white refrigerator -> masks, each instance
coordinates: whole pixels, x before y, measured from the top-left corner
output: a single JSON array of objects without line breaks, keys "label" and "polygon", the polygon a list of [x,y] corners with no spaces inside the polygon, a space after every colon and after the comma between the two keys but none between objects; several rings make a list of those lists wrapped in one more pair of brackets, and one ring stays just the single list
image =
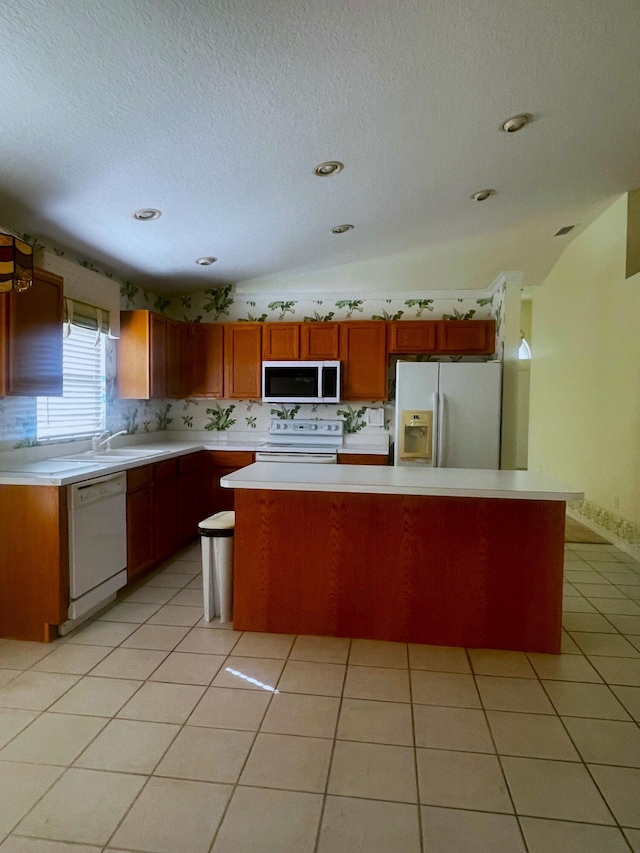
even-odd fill
[{"label": "white refrigerator", "polygon": [[456,468],[498,469],[500,465],[501,391],[502,364],[497,362],[467,363],[406,362],[398,361],[396,367],[396,396],[394,465],[421,465]]}]

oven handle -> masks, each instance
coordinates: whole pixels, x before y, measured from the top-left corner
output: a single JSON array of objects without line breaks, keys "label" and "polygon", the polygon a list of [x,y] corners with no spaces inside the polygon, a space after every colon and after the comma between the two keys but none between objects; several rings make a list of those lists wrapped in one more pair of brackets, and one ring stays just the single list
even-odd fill
[{"label": "oven handle", "polygon": [[262,452],[257,451],[255,458],[255,462],[286,462],[316,464],[337,464],[337,454],[320,454],[298,453],[278,453]]}]

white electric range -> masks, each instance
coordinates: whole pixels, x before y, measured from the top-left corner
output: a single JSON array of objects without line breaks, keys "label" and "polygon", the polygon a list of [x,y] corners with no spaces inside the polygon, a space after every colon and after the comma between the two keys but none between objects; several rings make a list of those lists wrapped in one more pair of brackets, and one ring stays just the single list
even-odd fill
[{"label": "white electric range", "polygon": [[270,441],[257,449],[256,462],[269,461],[332,464],[336,464],[338,451],[344,440],[344,420],[285,420],[274,418],[270,422],[269,433]]}]

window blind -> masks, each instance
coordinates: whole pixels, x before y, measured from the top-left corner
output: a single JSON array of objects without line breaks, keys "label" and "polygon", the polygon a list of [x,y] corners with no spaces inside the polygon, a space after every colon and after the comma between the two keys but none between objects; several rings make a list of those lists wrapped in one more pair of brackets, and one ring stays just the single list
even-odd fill
[{"label": "window blind", "polygon": [[63,340],[63,397],[37,397],[37,437],[39,441],[91,435],[103,430],[105,425],[105,338],[103,334],[97,335],[95,330],[74,326],[71,334]]},{"label": "window blind", "polygon": [[109,334],[110,320],[110,316],[109,311],[96,308],[95,306],[73,299],[65,298],[64,303],[64,323],[70,323],[75,326],[95,331],[98,331],[98,324],[100,324],[100,331],[106,334]]}]

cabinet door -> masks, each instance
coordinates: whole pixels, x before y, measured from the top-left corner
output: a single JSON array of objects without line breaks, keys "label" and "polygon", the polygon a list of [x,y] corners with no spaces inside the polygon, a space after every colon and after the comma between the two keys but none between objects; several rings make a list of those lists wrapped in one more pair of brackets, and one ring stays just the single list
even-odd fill
[{"label": "cabinet door", "polygon": [[129,583],[154,564],[154,528],[153,505],[153,487],[148,487],[127,494],[127,572]]},{"label": "cabinet door", "polygon": [[225,398],[232,399],[256,399],[261,397],[261,324],[232,323],[224,325]]},{"label": "cabinet door", "polygon": [[207,323],[191,324],[193,338],[193,385],[189,396],[221,398],[224,392],[223,380],[224,376],[223,348],[224,334],[222,324]]},{"label": "cabinet door", "polygon": [[495,320],[479,320],[459,321],[453,320],[451,321],[439,321],[438,326],[438,351],[444,353],[471,354],[492,354],[495,349]]},{"label": "cabinet door", "polygon": [[33,285],[24,292],[11,291],[0,295],[0,395],[37,396],[62,396],[63,390],[62,383],[63,279],[44,270],[34,269]]},{"label": "cabinet door", "polygon": [[337,360],[339,356],[339,324],[335,323],[309,322],[300,325],[301,358],[305,359],[322,360]]},{"label": "cabinet door", "polygon": [[154,464],[154,559],[158,561],[163,560],[176,550],[178,541],[177,510],[177,460],[171,459]]},{"label": "cabinet door", "polygon": [[262,325],[262,359],[267,360],[291,360],[300,358],[300,323],[272,323]]},{"label": "cabinet door", "polygon": [[167,318],[151,313],[150,318],[150,397],[163,398],[167,396]]},{"label": "cabinet door", "polygon": [[197,534],[198,525],[203,516],[202,505],[202,464],[201,453],[179,458],[179,468],[177,488],[177,510],[178,544],[180,546],[185,544],[192,540]]},{"label": "cabinet door", "polygon": [[127,470],[127,573],[129,582],[152,566],[154,562],[154,510],[153,465],[145,465]]},{"label": "cabinet door", "polygon": [[387,393],[386,324],[378,321],[361,321],[340,323],[340,358],[343,365],[341,398],[346,401],[361,400],[386,400]]},{"label": "cabinet door", "polygon": [[246,451],[205,451],[203,468],[204,472],[203,493],[203,518],[223,510],[234,510],[234,490],[220,487],[220,478],[254,462],[256,454]]},{"label": "cabinet door", "polygon": [[168,398],[179,399],[186,395],[185,385],[186,373],[186,336],[184,332],[185,324],[172,320],[166,320],[166,337],[165,341],[166,351],[166,394]]},{"label": "cabinet door", "polygon": [[54,626],[66,622],[69,603],[68,512],[67,501],[67,487],[36,485],[0,485],[0,526],[2,545],[0,549],[0,638],[46,642],[55,638]]},{"label": "cabinet door", "polygon": [[432,353],[436,351],[436,339],[437,321],[395,321],[388,324],[388,352],[393,353]]},{"label": "cabinet door", "polygon": [[143,310],[128,310],[120,312],[120,337],[117,343],[117,389],[118,397],[122,399],[150,399],[150,380],[149,371],[150,349],[150,312]]}]

